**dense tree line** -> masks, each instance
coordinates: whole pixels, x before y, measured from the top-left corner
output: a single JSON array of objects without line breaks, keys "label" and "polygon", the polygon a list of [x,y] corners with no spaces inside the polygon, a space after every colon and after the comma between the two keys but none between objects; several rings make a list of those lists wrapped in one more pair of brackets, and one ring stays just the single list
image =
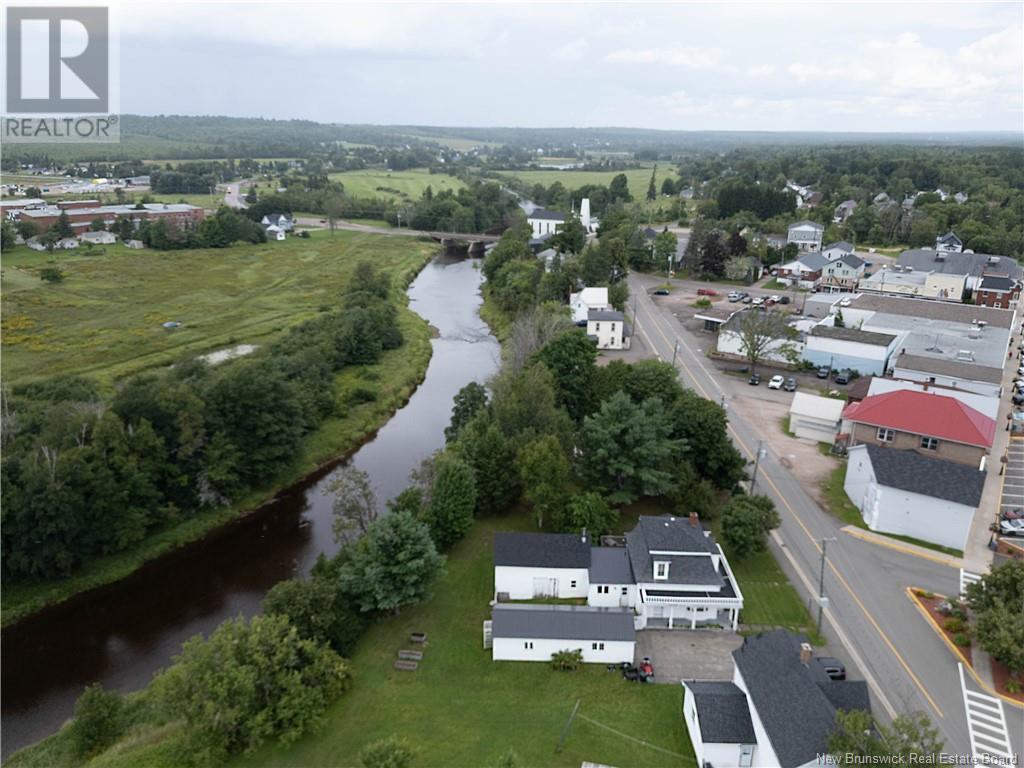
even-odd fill
[{"label": "dense tree line", "polygon": [[67,377],[24,386],[4,395],[2,547],[4,574],[13,580],[30,581],[64,576],[91,559],[127,549],[156,528],[167,526],[206,507],[228,504],[248,489],[264,486],[292,459],[303,437],[340,408],[333,391],[333,375],[344,366],[374,363],[382,353],[403,343],[386,279],[369,264],[360,265],[340,308],[290,329],[284,337],[247,358],[210,367],[197,360],[185,360],[163,372],[142,374],[128,379],[111,398],[104,398],[89,380]]}]

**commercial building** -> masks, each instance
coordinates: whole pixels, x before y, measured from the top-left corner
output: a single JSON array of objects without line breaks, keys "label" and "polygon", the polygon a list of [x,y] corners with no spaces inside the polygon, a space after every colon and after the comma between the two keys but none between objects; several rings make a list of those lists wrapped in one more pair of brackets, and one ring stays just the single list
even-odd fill
[{"label": "commercial building", "polygon": [[183,203],[154,203],[130,205],[99,205],[94,201],[72,201],[21,210],[16,214],[16,221],[30,221],[39,233],[45,232],[56,223],[64,212],[74,230],[87,231],[95,219],[102,219],[108,228],[119,220],[125,218],[137,224],[142,221],[164,220],[173,230],[195,228],[204,218],[204,210],[200,207]]},{"label": "commercial building", "polygon": [[948,274],[932,271],[917,271],[910,267],[897,266],[891,269],[884,267],[868,277],[860,279],[858,286],[859,291],[955,302],[962,302],[967,286],[967,274]]}]

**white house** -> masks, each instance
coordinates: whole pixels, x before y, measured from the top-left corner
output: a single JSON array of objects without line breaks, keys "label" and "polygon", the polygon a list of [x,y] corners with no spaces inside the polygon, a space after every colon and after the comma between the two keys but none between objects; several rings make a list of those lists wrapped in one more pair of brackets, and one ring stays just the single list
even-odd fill
[{"label": "white house", "polygon": [[840,428],[845,401],[801,392],[795,392],[789,411],[789,419],[790,429],[797,437],[832,444]]},{"label": "white house", "polygon": [[125,242],[125,246],[130,249],[143,249],[146,247],[144,242],[140,240],[135,239],[131,239]]},{"label": "white house", "polygon": [[535,238],[545,234],[553,234],[557,232],[566,221],[566,215],[563,213],[549,210],[542,208],[537,208],[527,215],[527,222],[531,227],[533,235]]},{"label": "white house", "polygon": [[800,288],[813,289],[818,286],[822,278],[823,270],[829,263],[822,254],[815,252],[806,252],[795,260],[781,265],[777,269],[778,280],[787,285],[792,285],[795,281]]},{"label": "white house", "polygon": [[117,239],[116,235],[108,231],[102,230],[100,231],[89,231],[81,233],[78,237],[81,241],[94,244],[111,244],[116,243]]},{"label": "white house", "polygon": [[826,289],[830,292],[849,292],[855,290],[865,271],[865,262],[854,254],[847,254],[828,262],[822,269],[822,274],[820,284],[821,288]]},{"label": "white house", "polygon": [[859,509],[865,522],[871,530],[909,536],[956,549],[964,548],[973,515],[980,501],[986,473],[968,465],[926,456],[912,450],[903,450],[867,443],[850,447],[844,489],[846,494]]},{"label": "white house", "polygon": [[[286,214],[273,213],[266,215],[262,218],[261,223],[264,227],[275,226],[286,232],[292,231],[294,224],[294,220],[290,215]],[[269,234],[267,239],[270,239]]]},{"label": "white house", "polygon": [[812,328],[806,337],[802,352],[803,359],[818,367],[828,366],[833,369],[850,369],[862,375],[882,375],[886,370],[890,357],[895,351],[899,337],[895,334],[866,331],[849,327],[834,327],[830,317]]},{"label": "white house", "polygon": [[958,238],[954,232],[951,231],[943,235],[937,237],[935,243],[935,250],[950,253],[958,253],[963,251],[963,242]]},{"label": "white house", "polygon": [[578,292],[570,294],[569,304],[572,314],[573,322],[580,326],[588,321],[588,315],[591,310],[611,310],[612,306],[609,302],[607,287],[587,287]]},{"label": "white house", "polygon": [[839,204],[834,210],[833,223],[844,223],[857,207],[857,201],[850,199]]},{"label": "white house", "polygon": [[825,226],[809,220],[803,220],[790,225],[788,229],[787,243],[793,243],[802,251],[820,251]]},{"label": "white house", "polygon": [[62,249],[66,250],[77,249],[79,246],[79,241],[73,237],[61,238],[56,242],[54,247],[57,249]]},{"label": "white house", "polygon": [[286,238],[286,231],[280,225],[272,224],[265,227],[266,236],[268,241],[284,241]]},{"label": "white house", "polygon": [[699,766],[711,765],[715,768],[738,768],[750,766],[778,766],[782,768],[799,768],[822,765],[817,758],[828,752],[828,740],[835,727],[837,710],[861,710],[871,713],[867,684],[862,681],[831,680],[820,658],[814,658],[812,646],[803,637],[781,629],[745,638],[742,646],[733,652],[734,668],[732,682],[684,680],[683,715]]},{"label": "white house", "polygon": [[498,604],[493,607],[491,625],[492,647],[492,661],[531,661],[550,662],[553,653],[565,650],[581,650],[584,662],[614,664],[633,661],[635,652],[635,630],[632,610],[618,608],[600,608],[587,606],[507,604]]},{"label": "white house", "polygon": [[845,241],[841,241],[824,246],[821,251],[822,255],[830,262],[840,259],[844,256],[854,254],[854,248],[853,244]]},{"label": "white house", "polygon": [[976,393],[956,388],[938,387],[934,385],[893,378],[873,377],[870,381],[864,397],[869,397],[894,391],[907,390],[922,392],[931,392],[953,398],[993,420],[997,420],[1000,403],[1000,398]]},{"label": "white house", "polygon": [[595,341],[598,349],[620,350],[629,348],[629,339],[623,313],[613,310],[597,310],[593,309],[588,312],[587,319],[587,336]]},{"label": "white house", "polygon": [[499,602],[545,598],[585,598],[592,608],[626,608],[634,618],[636,628],[695,628],[700,625],[717,624],[736,628],[744,600],[722,550],[694,515],[689,518],[641,516],[636,527],[625,536],[626,547],[593,547],[585,535],[567,534],[497,533],[494,540],[495,598]]}]

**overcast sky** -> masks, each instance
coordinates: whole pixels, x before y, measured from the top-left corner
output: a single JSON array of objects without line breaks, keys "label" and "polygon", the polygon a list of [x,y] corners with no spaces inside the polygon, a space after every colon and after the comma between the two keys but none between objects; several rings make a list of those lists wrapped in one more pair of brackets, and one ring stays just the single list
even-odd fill
[{"label": "overcast sky", "polygon": [[916,131],[1023,130],[1023,3],[651,4],[303,4],[282,2],[260,4],[171,2],[121,5],[121,111],[134,113],[216,114],[310,119],[326,122],[493,126],[627,126],[670,129]]}]

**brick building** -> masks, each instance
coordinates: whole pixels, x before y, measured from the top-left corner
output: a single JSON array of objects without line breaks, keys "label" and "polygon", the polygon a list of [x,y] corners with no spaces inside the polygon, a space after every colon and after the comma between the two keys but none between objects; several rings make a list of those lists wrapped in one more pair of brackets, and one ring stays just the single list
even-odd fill
[{"label": "brick building", "polygon": [[974,303],[978,305],[1004,309],[1011,309],[1016,306],[1020,298],[1021,282],[1005,276],[984,275],[974,296]]},{"label": "brick building", "polygon": [[136,223],[143,221],[164,220],[171,230],[194,229],[204,219],[204,210],[200,207],[182,203],[151,203],[139,205],[100,205],[95,201],[62,201],[55,204],[18,211],[16,215],[18,221],[30,221],[35,225],[37,233],[41,234],[54,225],[62,213],[66,213],[73,229],[77,232],[87,231],[94,220],[101,217],[109,228],[122,218],[126,218]]}]

